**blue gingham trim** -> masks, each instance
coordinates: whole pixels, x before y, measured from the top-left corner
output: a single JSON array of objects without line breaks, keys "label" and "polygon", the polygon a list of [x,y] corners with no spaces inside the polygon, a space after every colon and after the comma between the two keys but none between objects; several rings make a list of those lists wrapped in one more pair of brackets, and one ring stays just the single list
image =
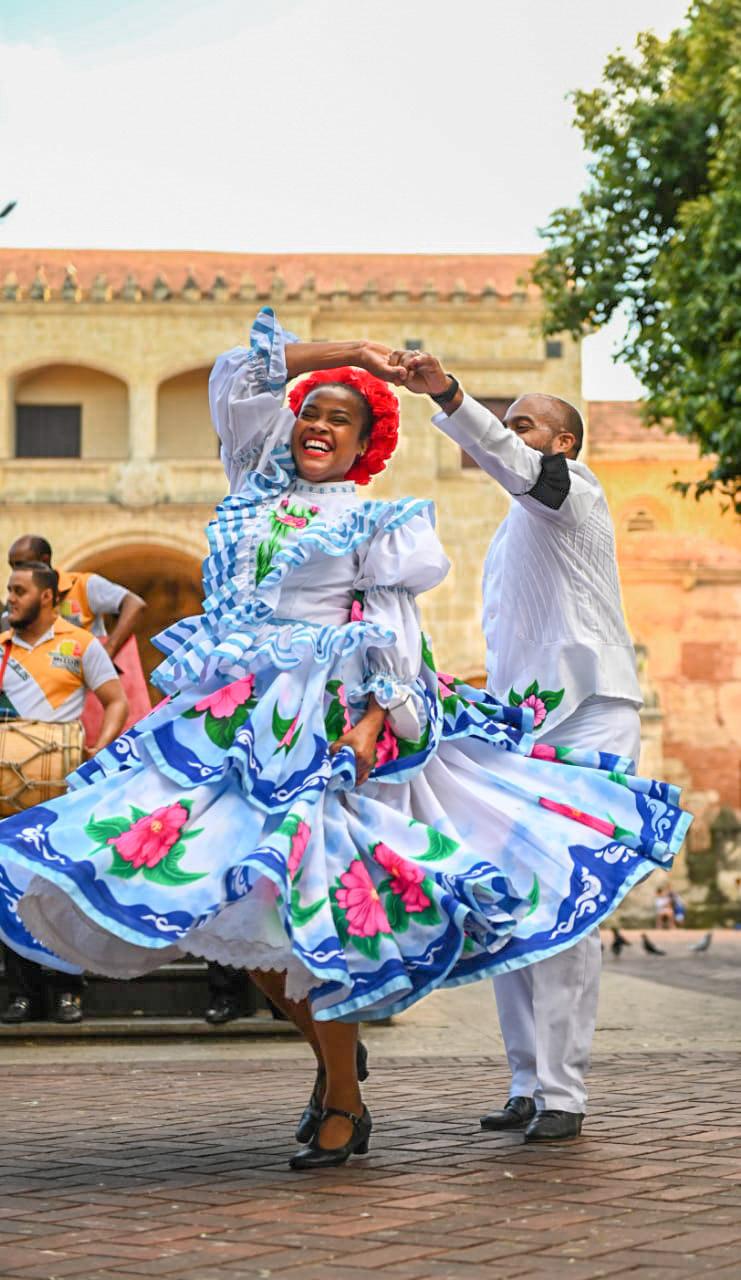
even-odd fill
[{"label": "blue gingham trim", "polygon": [[267,389],[274,393],[283,392],[287,379],[287,371],[285,357],[285,344],[299,342],[299,337],[282,329],[272,308],[264,306],[258,313],[252,325],[250,336],[250,349],[252,354],[261,356]]}]

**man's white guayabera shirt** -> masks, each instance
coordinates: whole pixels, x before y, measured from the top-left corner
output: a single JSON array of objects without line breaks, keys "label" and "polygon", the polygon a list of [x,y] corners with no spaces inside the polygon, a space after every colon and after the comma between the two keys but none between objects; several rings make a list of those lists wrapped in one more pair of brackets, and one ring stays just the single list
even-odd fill
[{"label": "man's white guayabera shirt", "polygon": [[587,466],[559,455],[549,458],[530,448],[482,405],[467,395],[455,413],[434,415],[434,424],[464,448],[483,470],[499,482],[515,499],[489,547],[484,570],[484,629],[487,647],[488,689],[503,702],[527,700],[535,709],[535,728],[550,732],[590,697],[622,699],[640,707],[642,699],[636,672],[635,653],[624,620],[617,569],[613,525],[601,484]]}]

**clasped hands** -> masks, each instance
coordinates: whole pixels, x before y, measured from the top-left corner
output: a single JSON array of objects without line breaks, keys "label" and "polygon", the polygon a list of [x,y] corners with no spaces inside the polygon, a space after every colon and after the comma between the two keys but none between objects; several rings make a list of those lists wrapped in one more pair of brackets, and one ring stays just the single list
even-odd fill
[{"label": "clasped hands", "polygon": [[450,379],[437,358],[429,353],[415,350],[394,350],[380,343],[363,341],[360,348],[360,366],[368,372],[385,381],[401,386],[416,394],[440,395],[449,388]]}]

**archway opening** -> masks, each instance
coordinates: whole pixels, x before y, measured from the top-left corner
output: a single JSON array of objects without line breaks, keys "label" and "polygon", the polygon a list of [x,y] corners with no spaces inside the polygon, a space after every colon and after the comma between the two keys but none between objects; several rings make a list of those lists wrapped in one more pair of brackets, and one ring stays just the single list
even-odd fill
[{"label": "archway opening", "polygon": [[[183,617],[201,613],[202,590],[200,562],[194,555],[159,544],[143,543],[128,543],[89,555],[74,562],[70,567],[100,574],[140,595],[147,602],[147,609],[137,630],[136,637],[143,669],[148,681],[154,668],[163,660],[163,656],[150,642],[150,638]],[[161,699],[162,693],[150,684],[150,692],[155,702]]]},{"label": "archway opening", "polygon": [[85,366],[61,363],[46,365],[16,376],[14,388],[15,414],[15,456],[20,457],[79,457],[85,459],[119,459],[128,456],[128,391],[125,383],[116,377]]}]

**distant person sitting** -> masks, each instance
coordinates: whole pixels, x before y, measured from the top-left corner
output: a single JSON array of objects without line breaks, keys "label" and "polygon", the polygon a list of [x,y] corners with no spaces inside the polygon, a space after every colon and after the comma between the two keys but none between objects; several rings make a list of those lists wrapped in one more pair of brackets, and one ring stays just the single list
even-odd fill
[{"label": "distant person sitting", "polygon": [[675,918],[671,890],[667,884],[657,891],[654,901],[655,925],[656,929],[669,929],[675,927]]}]

